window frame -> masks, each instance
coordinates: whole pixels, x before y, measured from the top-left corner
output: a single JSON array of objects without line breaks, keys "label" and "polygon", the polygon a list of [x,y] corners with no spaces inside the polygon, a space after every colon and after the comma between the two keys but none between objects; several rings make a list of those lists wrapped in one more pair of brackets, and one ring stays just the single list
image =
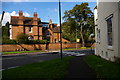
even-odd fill
[{"label": "window frame", "polygon": [[[113,49],[113,42],[114,44],[113,38],[114,34],[113,36],[113,14],[110,15],[106,18],[105,18],[107,26],[106,31],[107,31],[106,35],[107,34],[107,38],[106,36],[107,40],[107,43],[108,49]],[[111,33],[109,32],[108,31],[108,27],[109,29],[108,24],[108,20],[110,20],[111,18],[111,29],[112,27],[111,31],[112,39],[111,43],[109,43],[109,34],[107,33]],[[110,44],[111,44],[111,45],[110,46]]]}]

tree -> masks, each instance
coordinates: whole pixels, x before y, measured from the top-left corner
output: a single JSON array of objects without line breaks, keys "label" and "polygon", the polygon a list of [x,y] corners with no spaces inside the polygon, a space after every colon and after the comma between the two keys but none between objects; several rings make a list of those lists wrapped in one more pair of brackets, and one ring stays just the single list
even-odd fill
[{"label": "tree", "polygon": [[28,43],[29,39],[28,41],[28,35],[23,33],[21,33],[17,35],[16,39],[18,43],[24,43],[22,44]]},{"label": "tree", "polygon": [[[76,27],[80,35],[80,37],[82,41],[83,47],[85,43],[85,41],[87,41],[90,34],[93,33],[94,33],[94,18],[93,13],[90,9],[90,7],[88,7],[88,3],[83,3],[79,5],[75,5],[72,10],[66,11],[65,11],[63,19],[64,19],[67,25],[65,26],[69,26],[69,27],[71,30],[71,32],[75,32],[75,29]],[[75,24],[72,24],[73,23]]]},{"label": "tree", "polygon": [[[74,20],[72,23],[72,21],[70,22],[66,22],[62,23],[62,34],[64,38],[72,42],[76,41],[75,40],[75,29],[72,28],[74,28],[75,24]],[[71,27],[72,25],[73,27]]]},{"label": "tree", "polygon": [[2,27],[2,39],[9,39],[10,34],[9,31],[10,27],[9,29],[9,23],[8,21],[5,25],[5,26]]}]

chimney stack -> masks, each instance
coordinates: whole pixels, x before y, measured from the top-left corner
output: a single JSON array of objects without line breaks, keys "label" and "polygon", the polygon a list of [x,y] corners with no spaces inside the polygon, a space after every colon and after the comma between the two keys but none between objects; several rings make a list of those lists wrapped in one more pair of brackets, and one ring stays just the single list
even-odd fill
[{"label": "chimney stack", "polygon": [[23,12],[21,11],[19,11],[19,16],[23,16]]},{"label": "chimney stack", "polygon": [[36,17],[38,16],[37,11],[36,13],[35,11],[33,16]]},{"label": "chimney stack", "polygon": [[52,24],[52,20],[51,18],[49,24]]},{"label": "chimney stack", "polygon": [[23,12],[21,11],[19,11],[19,19],[18,23],[21,25],[23,25]]},{"label": "chimney stack", "polygon": [[50,19],[49,24],[49,28],[53,29],[51,28],[53,28],[52,25],[52,19]]}]

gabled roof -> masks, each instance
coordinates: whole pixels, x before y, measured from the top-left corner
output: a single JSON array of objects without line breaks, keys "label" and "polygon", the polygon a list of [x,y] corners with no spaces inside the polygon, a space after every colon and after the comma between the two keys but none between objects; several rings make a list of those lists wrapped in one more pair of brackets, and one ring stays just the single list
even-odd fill
[{"label": "gabled roof", "polygon": [[97,6],[95,6],[94,10],[97,9]]},{"label": "gabled roof", "polygon": [[54,27],[53,29],[52,27],[52,32],[55,33],[60,33],[60,28],[58,27]]}]

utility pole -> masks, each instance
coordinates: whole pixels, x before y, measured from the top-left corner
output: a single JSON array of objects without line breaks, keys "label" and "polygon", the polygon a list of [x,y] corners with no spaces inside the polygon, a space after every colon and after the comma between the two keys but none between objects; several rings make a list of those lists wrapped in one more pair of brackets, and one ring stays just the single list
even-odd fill
[{"label": "utility pole", "polygon": [[63,56],[62,53],[62,33],[61,20],[61,7],[60,0],[59,1],[59,15],[60,27],[60,49],[61,61]]}]

